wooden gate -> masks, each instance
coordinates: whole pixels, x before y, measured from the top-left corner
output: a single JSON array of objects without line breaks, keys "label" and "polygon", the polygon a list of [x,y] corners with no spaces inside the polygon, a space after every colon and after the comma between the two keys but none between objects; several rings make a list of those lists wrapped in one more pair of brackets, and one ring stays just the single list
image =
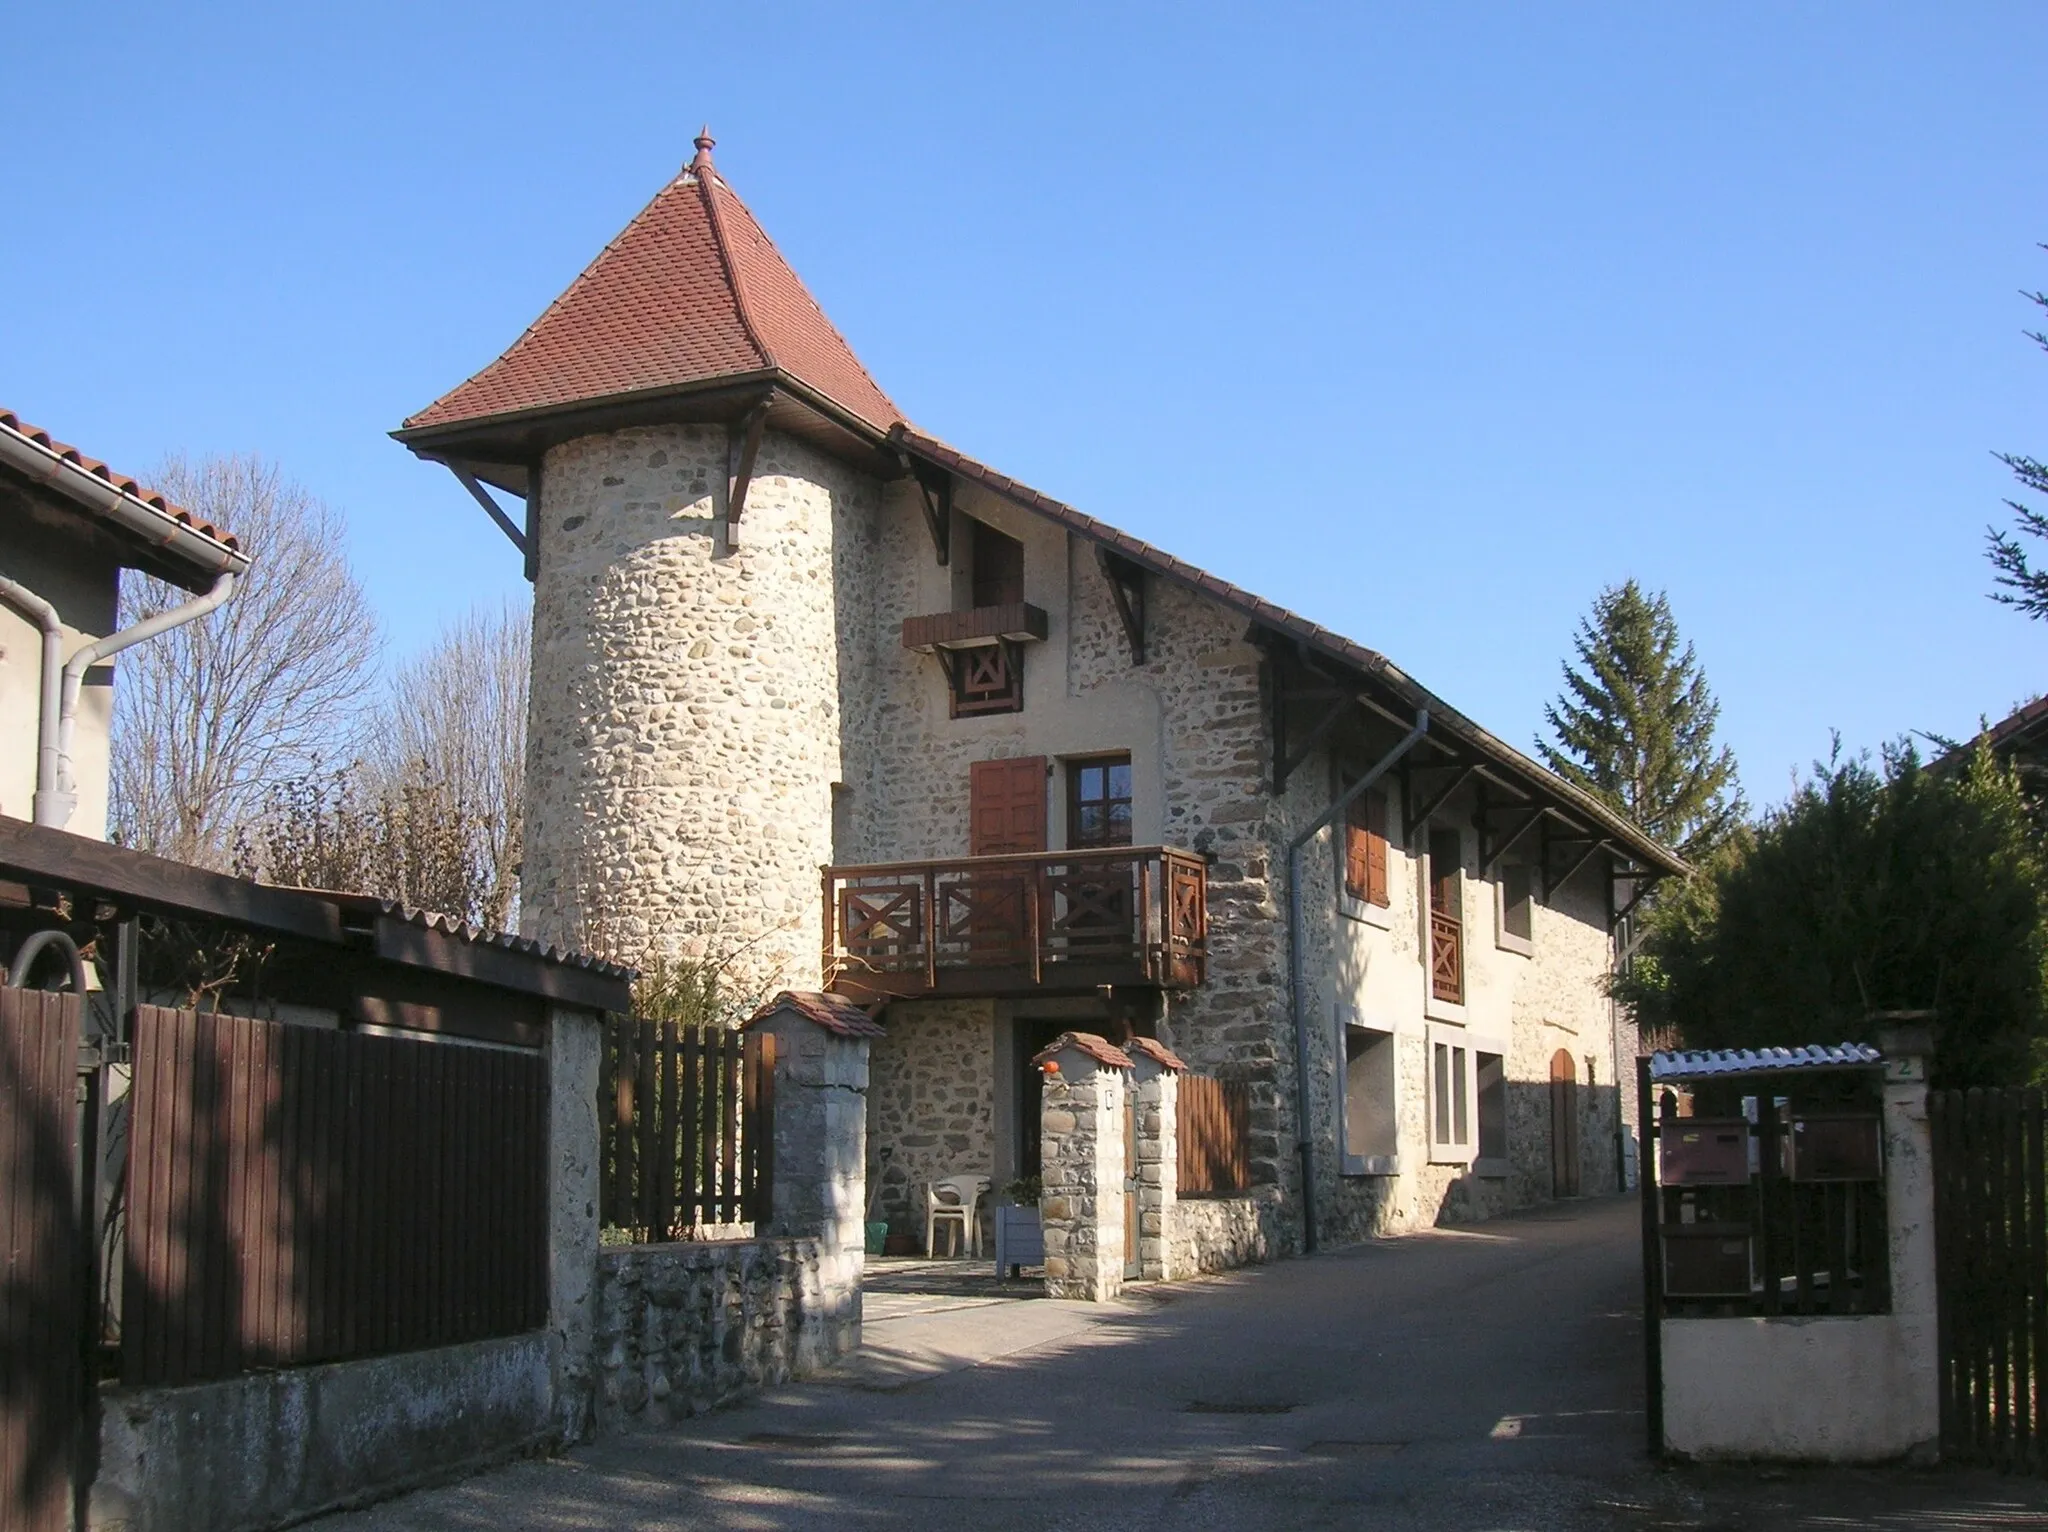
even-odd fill
[{"label": "wooden gate", "polygon": [[1973,1089],[1929,1094],[1934,1156],[1942,1443],[1943,1459],[1979,1463],[2014,1472],[2048,1473],[2048,1249],[2048,1178],[2044,1170],[2044,1097],[2039,1089]]},{"label": "wooden gate", "polygon": [[1559,1050],[1553,1056],[1550,1067],[1551,1154],[1554,1197],[1576,1197],[1580,1191],[1580,1120],[1577,1099],[1576,1063],[1569,1051]]},{"label": "wooden gate", "polygon": [[0,988],[0,1483],[0,1532],[63,1532],[71,1527],[85,1397],[85,1324],[90,1275],[80,1221],[80,1121],[78,1083],[81,1002],[78,996]]}]

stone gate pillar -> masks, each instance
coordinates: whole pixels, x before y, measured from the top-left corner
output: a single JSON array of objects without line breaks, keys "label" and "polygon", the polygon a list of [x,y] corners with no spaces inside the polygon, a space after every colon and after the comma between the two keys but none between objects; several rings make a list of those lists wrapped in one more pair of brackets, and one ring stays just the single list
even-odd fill
[{"label": "stone gate pillar", "polygon": [[817,1291],[804,1296],[826,1319],[827,1351],[844,1356],[859,1347],[864,1249],[866,1095],[870,1039],[884,1035],[883,1029],[855,1004],[835,994],[783,991],[747,1021],[746,1030],[771,1034],[776,1044],[771,1217],[762,1237],[817,1240]]},{"label": "stone gate pillar", "polygon": [[1134,1038],[1125,1049],[1133,1061],[1132,1086],[1137,1099],[1138,1213],[1140,1221],[1138,1243],[1141,1278],[1150,1281],[1172,1279],[1170,1247],[1171,1229],[1177,1197],[1177,1077],[1187,1069],[1183,1062],[1162,1044],[1151,1038]]},{"label": "stone gate pillar", "polygon": [[1041,1119],[1041,1218],[1044,1236],[1047,1296],[1105,1302],[1118,1296],[1123,1288],[1126,1245],[1125,1207],[1127,1094],[1133,1060],[1096,1033],[1067,1032],[1031,1060],[1045,1073]]},{"label": "stone gate pillar", "polygon": [[1934,1044],[1931,1026],[1907,1023],[1880,1029],[1879,1046],[1885,1061],[1883,1128],[1893,1316],[1897,1326],[1908,1388],[1898,1402],[1911,1424],[1906,1434],[1919,1451],[1932,1451],[1940,1433],[1939,1356],[1932,1138],[1927,1099],[1927,1062]]}]

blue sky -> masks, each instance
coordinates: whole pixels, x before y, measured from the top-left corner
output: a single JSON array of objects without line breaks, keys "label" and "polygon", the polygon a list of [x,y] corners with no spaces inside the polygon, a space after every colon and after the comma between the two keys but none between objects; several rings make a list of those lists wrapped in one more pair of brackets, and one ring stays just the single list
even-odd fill
[{"label": "blue sky", "polygon": [[401,651],[471,604],[523,594],[516,557],[446,473],[414,462],[384,432],[497,354],[673,172],[708,119],[721,166],[897,403],[923,426],[1009,473],[1374,646],[1512,742],[1531,743],[1576,621],[1601,585],[1630,575],[1666,591],[1708,670],[1752,797],[1774,799],[1837,730],[1856,747],[1917,727],[1956,733],[2047,686],[2048,630],[1991,605],[1981,538],[2009,484],[1994,449],[2048,454],[2048,361],[2020,333],[2040,320],[2019,290],[2048,286],[2048,100],[2039,89],[2048,7],[2015,6],[1128,7],[544,7],[42,7],[10,19],[0,111],[15,170],[0,233],[0,402],[131,472],[172,451],[260,450],[349,515],[354,560]]}]

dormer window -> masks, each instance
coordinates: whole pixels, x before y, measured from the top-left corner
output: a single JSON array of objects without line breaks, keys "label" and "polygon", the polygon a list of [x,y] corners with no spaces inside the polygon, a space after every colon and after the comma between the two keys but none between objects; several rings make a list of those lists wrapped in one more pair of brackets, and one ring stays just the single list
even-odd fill
[{"label": "dormer window", "polygon": [[906,618],[901,631],[904,648],[937,656],[949,686],[951,717],[959,718],[1023,710],[1024,646],[1047,637],[1047,614],[1024,601],[1024,543],[977,520],[962,516],[965,570],[955,577],[953,611]]},{"label": "dormer window", "polygon": [[971,608],[1000,607],[1024,602],[1024,547],[1021,541],[978,521],[970,519]]}]

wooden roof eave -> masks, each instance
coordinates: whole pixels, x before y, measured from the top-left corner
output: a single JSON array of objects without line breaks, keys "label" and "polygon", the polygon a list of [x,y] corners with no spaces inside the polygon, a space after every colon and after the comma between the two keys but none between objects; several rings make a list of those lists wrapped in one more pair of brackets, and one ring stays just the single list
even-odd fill
[{"label": "wooden roof eave", "polygon": [[1236,610],[1253,622],[1314,651],[1321,659],[1353,671],[1364,697],[1378,690],[1411,716],[1418,707],[1429,710],[1433,739],[1446,735],[1477,757],[1491,779],[1544,802],[1557,817],[1596,839],[1607,839],[1650,874],[1686,875],[1691,866],[1617,813],[1505,743],[1399,669],[1388,658],[1237,587],[1090,516],[1011,479],[904,425],[890,432],[898,449],[1063,525],[1077,535],[1111,550],[1147,570]]}]

